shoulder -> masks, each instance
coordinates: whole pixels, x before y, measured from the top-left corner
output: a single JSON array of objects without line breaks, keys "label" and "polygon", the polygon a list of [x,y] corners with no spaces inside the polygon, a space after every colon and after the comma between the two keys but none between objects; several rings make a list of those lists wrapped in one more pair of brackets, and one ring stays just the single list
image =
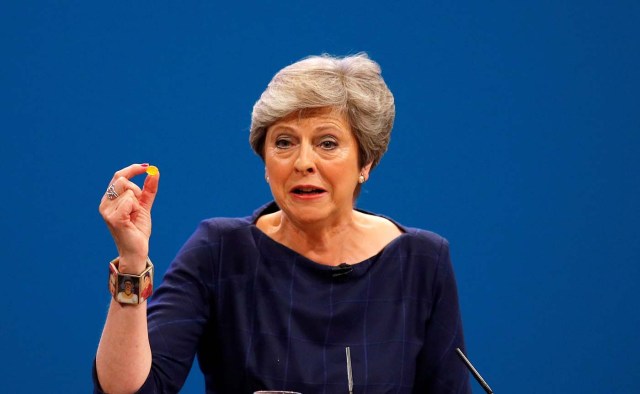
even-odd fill
[{"label": "shoulder", "polygon": [[[429,294],[434,295],[437,290],[441,288],[442,284],[450,282],[454,278],[449,246],[449,242],[442,236],[434,232],[422,229],[407,227],[407,232],[401,236],[402,242],[398,242],[398,254],[408,277],[410,281],[416,281],[423,294]],[[428,285],[422,289],[421,285]]]},{"label": "shoulder", "polygon": [[448,250],[449,246],[448,240],[442,236],[432,231],[422,229],[418,228],[407,227],[407,237],[411,240],[417,245],[428,250],[432,250],[441,252],[444,249]]},{"label": "shoulder", "polygon": [[245,217],[222,217],[208,218],[201,221],[193,233],[181,249],[182,253],[189,250],[196,249],[210,249],[219,247],[222,243],[234,242],[231,240],[246,238],[251,236],[251,228],[253,225],[253,216]]},{"label": "shoulder", "polygon": [[253,226],[260,217],[276,211],[279,209],[275,203],[276,202],[271,201],[254,210],[251,215],[244,217],[221,217],[209,218],[202,221],[196,231],[195,234],[207,235],[208,237],[229,235],[243,229],[248,229]]},{"label": "shoulder", "polygon": [[252,222],[250,217],[217,217],[202,220],[191,235],[178,251],[167,273],[181,272],[183,276],[186,272],[191,277],[197,282],[206,278],[213,278],[216,270],[222,251],[239,249],[244,250],[249,249],[248,245],[252,245]]},{"label": "shoulder", "polygon": [[225,235],[233,232],[239,229],[250,227],[252,224],[250,217],[239,218],[221,217],[214,218],[209,218],[201,221],[195,233],[200,232],[210,234]]},{"label": "shoulder", "polygon": [[389,216],[359,209],[363,213],[370,215],[380,221],[380,225],[387,229],[394,228],[398,229],[402,232],[401,239],[403,240],[402,244],[414,251],[420,253],[439,254],[442,252],[448,252],[449,244],[446,238],[432,231],[403,225]]},{"label": "shoulder", "polygon": [[406,232],[400,237],[396,247],[399,255],[408,269],[417,270],[414,273],[419,275],[418,272],[428,272],[430,276],[435,276],[442,266],[450,265],[449,243],[445,238],[433,232],[417,228],[406,227]]}]

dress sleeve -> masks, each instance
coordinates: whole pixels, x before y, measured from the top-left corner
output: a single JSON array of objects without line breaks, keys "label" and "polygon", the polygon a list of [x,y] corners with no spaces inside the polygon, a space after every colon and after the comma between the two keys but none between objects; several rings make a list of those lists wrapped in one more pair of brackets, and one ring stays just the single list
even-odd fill
[{"label": "dress sleeve", "polygon": [[[190,370],[202,336],[210,316],[210,299],[211,287],[214,282],[214,264],[217,259],[219,238],[213,222],[203,222],[181,249],[169,267],[161,284],[149,300],[147,319],[150,345],[152,354],[152,364],[149,376],[138,393],[177,393],[183,385]],[[94,365],[94,394],[101,392]]]},{"label": "dress sleeve", "polygon": [[423,350],[419,353],[415,392],[442,393],[471,393],[468,370],[457,354],[455,349],[459,348],[464,352],[464,343],[462,323],[459,306],[456,282],[450,258],[449,245],[446,240],[442,239],[438,256],[437,268],[434,275],[432,288],[432,307],[430,316],[426,324],[426,331]]}]

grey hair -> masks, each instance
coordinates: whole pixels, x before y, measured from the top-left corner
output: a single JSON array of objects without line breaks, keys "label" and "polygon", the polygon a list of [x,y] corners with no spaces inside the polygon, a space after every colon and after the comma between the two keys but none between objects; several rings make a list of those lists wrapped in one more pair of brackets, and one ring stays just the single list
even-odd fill
[{"label": "grey hair", "polygon": [[382,78],[380,66],[368,57],[365,52],[340,58],[327,55],[309,57],[285,67],[275,75],[253,108],[249,140],[254,151],[264,160],[264,147],[267,129],[275,122],[293,113],[308,109],[328,107],[339,111],[347,117],[359,147],[359,167],[372,163],[371,169],[376,166],[387,149],[395,115],[395,108],[393,95]]}]

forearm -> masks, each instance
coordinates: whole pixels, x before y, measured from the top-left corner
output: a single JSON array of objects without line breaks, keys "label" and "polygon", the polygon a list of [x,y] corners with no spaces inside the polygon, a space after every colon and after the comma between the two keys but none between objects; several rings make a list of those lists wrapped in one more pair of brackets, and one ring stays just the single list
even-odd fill
[{"label": "forearm", "polygon": [[151,355],[147,327],[147,321],[146,302],[138,305],[123,305],[112,299],[107,318],[98,349],[96,359],[96,367],[100,385],[105,392],[116,394],[121,393],[132,393],[138,390],[143,384],[148,376],[151,366]]},{"label": "forearm", "polygon": [[109,393],[131,393],[137,391],[145,381],[149,373],[151,365],[151,353],[148,336],[147,325],[146,302],[138,305],[123,305],[112,299],[107,318],[98,349],[96,359],[96,366],[99,380],[103,390]]}]

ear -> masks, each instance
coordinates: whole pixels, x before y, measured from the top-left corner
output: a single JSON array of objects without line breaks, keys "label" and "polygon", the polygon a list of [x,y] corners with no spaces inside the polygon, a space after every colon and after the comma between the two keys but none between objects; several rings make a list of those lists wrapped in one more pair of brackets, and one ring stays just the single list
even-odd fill
[{"label": "ear", "polygon": [[373,162],[370,162],[361,168],[360,174],[364,175],[365,181],[369,179],[369,174],[371,169],[372,163]]}]

